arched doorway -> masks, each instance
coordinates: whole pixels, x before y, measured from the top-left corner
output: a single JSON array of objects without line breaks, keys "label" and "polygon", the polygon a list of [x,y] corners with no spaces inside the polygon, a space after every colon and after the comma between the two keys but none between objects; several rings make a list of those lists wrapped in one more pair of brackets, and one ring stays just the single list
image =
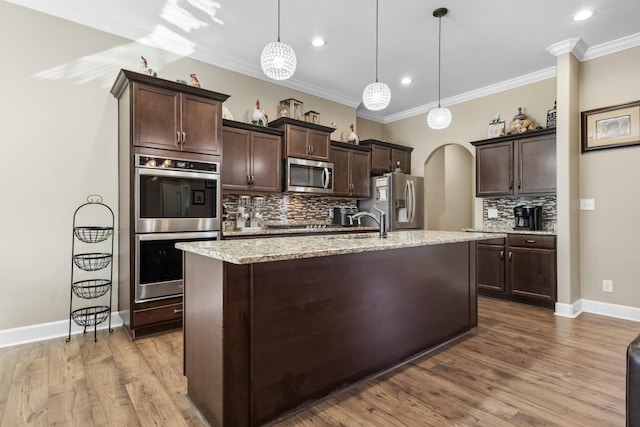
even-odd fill
[{"label": "arched doorway", "polygon": [[424,164],[425,210],[425,229],[434,230],[459,231],[466,228],[473,228],[473,183],[474,159],[471,153],[461,145],[455,144],[448,144],[435,149]]}]

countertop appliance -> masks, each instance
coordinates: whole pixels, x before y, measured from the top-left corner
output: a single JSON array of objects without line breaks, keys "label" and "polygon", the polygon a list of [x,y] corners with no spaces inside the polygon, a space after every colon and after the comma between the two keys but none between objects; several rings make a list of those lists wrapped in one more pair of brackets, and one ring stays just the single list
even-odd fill
[{"label": "countertop appliance", "polygon": [[[400,173],[389,173],[384,175],[371,178],[371,199],[358,201],[358,210],[363,211],[374,212],[374,206],[383,211],[386,216],[386,227],[387,231],[407,229],[422,229],[424,225],[424,178]],[[367,218],[362,218],[362,225],[377,226],[373,221]]]},{"label": "countertop appliance", "polygon": [[515,225],[514,229],[519,230],[542,230],[542,206],[529,206],[521,205],[514,208]]},{"label": "countertop appliance", "polygon": [[357,213],[358,213],[358,208],[354,206],[347,206],[345,207],[337,207],[333,208],[333,224],[339,225],[344,227],[345,226],[352,226],[357,225],[357,223],[353,224],[350,222],[349,217]]},{"label": "countertop appliance", "polygon": [[327,194],[333,193],[333,171],[334,167],[333,163],[289,157],[284,160],[284,192],[297,192]]}]

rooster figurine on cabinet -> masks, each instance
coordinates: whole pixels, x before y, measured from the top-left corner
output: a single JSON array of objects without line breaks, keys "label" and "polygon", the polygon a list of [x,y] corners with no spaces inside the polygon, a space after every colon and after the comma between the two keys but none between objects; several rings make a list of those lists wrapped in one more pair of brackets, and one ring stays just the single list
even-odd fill
[{"label": "rooster figurine on cabinet", "polygon": [[196,74],[195,73],[191,73],[193,74],[190,74],[191,80],[189,84],[189,86],[197,87],[200,88],[201,86],[198,79]]},{"label": "rooster figurine on cabinet", "polygon": [[356,133],[355,132],[354,126],[355,125],[351,124],[350,127],[351,130],[347,136],[347,142],[352,143],[350,144],[358,145],[359,143],[359,139]]},{"label": "rooster figurine on cabinet", "polygon": [[140,73],[152,76],[153,77],[157,77],[157,73],[152,69],[148,67],[147,61],[145,57],[141,55],[141,60],[139,70]]},{"label": "rooster figurine on cabinet", "polygon": [[253,112],[252,117],[251,119],[253,124],[256,125],[266,127],[268,124],[268,120],[267,116],[264,112],[260,107],[260,103],[259,99],[257,100],[256,101],[256,106]]}]

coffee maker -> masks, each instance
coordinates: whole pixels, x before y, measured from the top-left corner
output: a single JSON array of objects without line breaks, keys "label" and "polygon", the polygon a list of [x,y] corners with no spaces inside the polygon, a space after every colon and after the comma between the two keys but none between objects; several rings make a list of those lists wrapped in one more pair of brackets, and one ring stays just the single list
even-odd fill
[{"label": "coffee maker", "polygon": [[514,207],[515,225],[514,229],[519,230],[540,230],[542,227],[542,206],[528,206],[522,205]]}]

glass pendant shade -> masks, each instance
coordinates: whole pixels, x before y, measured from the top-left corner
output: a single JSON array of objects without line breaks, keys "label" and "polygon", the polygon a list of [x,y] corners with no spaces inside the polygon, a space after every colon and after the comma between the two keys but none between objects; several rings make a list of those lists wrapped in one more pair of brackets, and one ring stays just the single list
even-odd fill
[{"label": "glass pendant shade", "polygon": [[452,120],[452,115],[449,109],[441,107],[432,109],[428,114],[427,121],[429,127],[436,130],[447,128],[450,124]]},{"label": "glass pendant shade", "polygon": [[428,113],[427,122],[428,126],[433,129],[436,130],[447,128],[450,124],[452,120],[452,115],[449,109],[441,107],[440,103],[441,87],[441,18],[447,14],[448,10],[445,8],[439,8],[433,11],[433,16],[438,18],[439,23],[438,28],[439,32],[438,35],[438,107],[433,109]]},{"label": "glass pendant shade", "polygon": [[375,82],[366,86],[363,92],[363,104],[367,109],[377,111],[385,108],[390,104],[391,94],[389,87],[385,83],[379,82]]},{"label": "glass pendant shade", "polygon": [[295,71],[297,63],[297,59],[293,48],[287,44],[279,41],[268,43],[264,48],[261,55],[261,66],[264,73],[269,77],[275,80],[285,80],[291,77]]}]

